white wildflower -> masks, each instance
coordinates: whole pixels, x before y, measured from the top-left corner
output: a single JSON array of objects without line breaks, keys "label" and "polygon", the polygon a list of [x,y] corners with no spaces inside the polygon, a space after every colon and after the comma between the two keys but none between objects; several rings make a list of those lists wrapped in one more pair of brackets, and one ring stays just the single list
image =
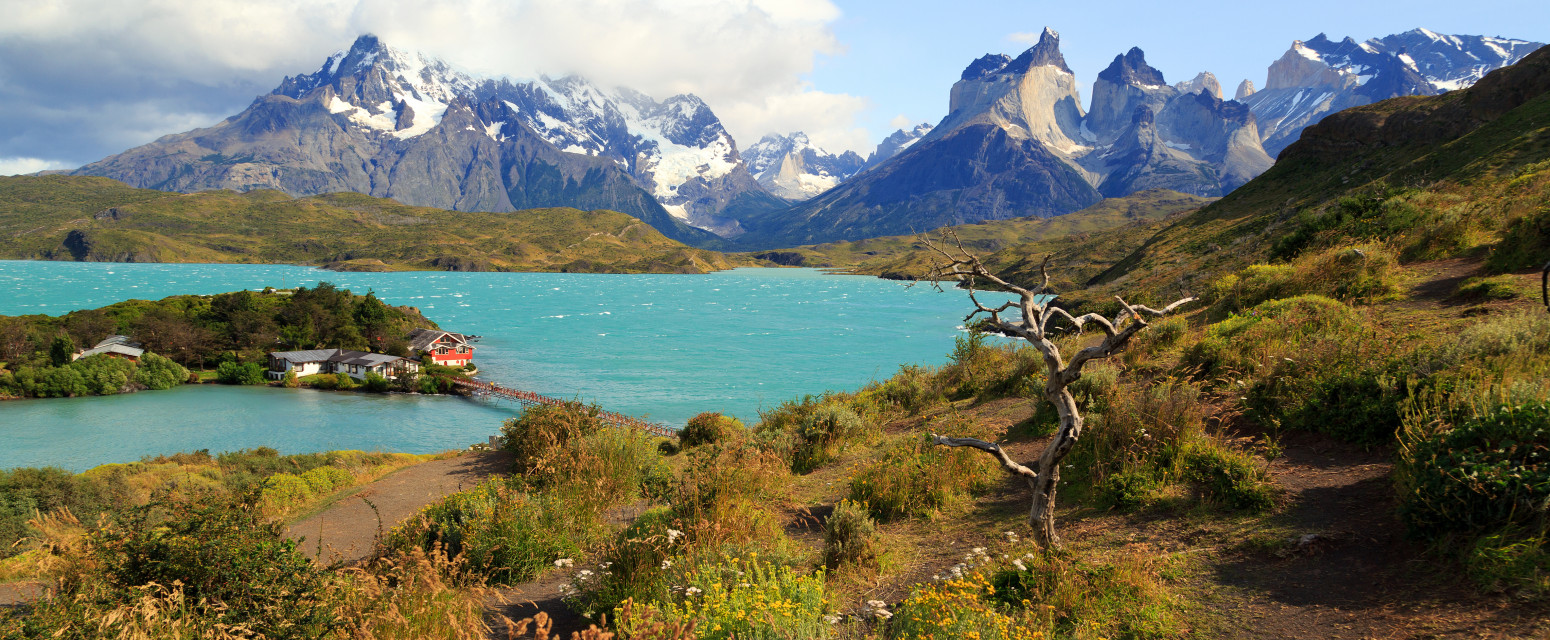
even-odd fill
[{"label": "white wildflower", "polygon": [[693,596],[702,593],[701,589],[694,587],[690,587],[685,591],[686,595]]},{"label": "white wildflower", "polygon": [[882,609],[887,607],[887,603],[879,600],[870,600],[866,602],[867,606],[868,606],[874,609]]},{"label": "white wildflower", "polygon": [[1026,566],[1021,559],[1016,559],[1011,562],[1019,571],[1028,571]]},{"label": "white wildflower", "polygon": [[671,568],[672,564],[671,560],[664,560],[661,565],[661,568],[664,569]]},{"label": "white wildflower", "polygon": [[824,616],[824,620],[830,625],[834,625],[840,623],[841,617],[837,615],[830,614]]},{"label": "white wildflower", "polygon": [[573,565],[573,560],[569,558],[562,558],[554,561],[554,566],[558,568],[564,568],[569,567]]},{"label": "white wildflower", "polygon": [[672,543],[680,537],[684,535],[682,531],[674,529],[669,528],[666,532],[667,533],[668,543]]}]

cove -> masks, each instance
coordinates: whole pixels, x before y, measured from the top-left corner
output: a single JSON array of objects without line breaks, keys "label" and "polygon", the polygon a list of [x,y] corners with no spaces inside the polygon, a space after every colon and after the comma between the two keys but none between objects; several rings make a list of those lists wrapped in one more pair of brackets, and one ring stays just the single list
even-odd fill
[{"label": "cove", "polygon": [[[959,333],[968,302],[964,293],[861,276],[834,276],[803,269],[741,269],[705,275],[634,275],[434,272],[342,273],[286,265],[148,264],[0,261],[0,315],[59,314],[125,300],[316,284],[322,280],[361,293],[371,289],[388,304],[415,306],[445,329],[483,336],[476,354],[482,379],[547,395],[597,402],[608,409],[678,426],[701,411],[721,411],[752,423],[761,411],[802,395],[852,389],[892,375],[902,363],[943,363]],[[215,452],[267,445],[288,453],[340,448],[424,453],[462,447],[496,433],[501,421],[520,412],[514,405],[480,403],[460,398],[358,394],[199,385],[168,391],[90,398],[0,402],[0,468],[53,465],[75,470],[152,455],[207,448]]]}]

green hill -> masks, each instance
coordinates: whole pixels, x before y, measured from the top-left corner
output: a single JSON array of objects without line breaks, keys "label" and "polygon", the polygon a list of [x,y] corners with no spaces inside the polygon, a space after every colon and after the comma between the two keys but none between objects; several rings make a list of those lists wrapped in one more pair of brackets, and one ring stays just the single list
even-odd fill
[{"label": "green hill", "polygon": [[625,272],[674,272],[701,273],[753,263],[678,243],[631,216],[612,211],[553,208],[504,213],[457,212],[403,205],[395,201],[344,192],[295,199],[277,191],[175,193],[137,189],[107,178],[56,176],[0,178],[0,258],[94,261],[270,263],[320,264],[334,269]]},{"label": "green hill", "polygon": [[[1029,257],[1054,252],[1059,256],[1067,274],[1082,265],[1094,275],[1128,255],[1174,215],[1199,209],[1213,200],[1166,190],[1159,189],[1139,192],[1125,197],[1106,199],[1081,211],[1051,218],[1033,217],[975,223],[948,227],[968,249],[981,255],[989,263],[1003,270],[1018,270]],[[812,245],[751,254],[755,257],[787,265],[841,269],[847,272],[901,279],[913,279],[925,276],[933,255],[920,243],[918,234]]]}]

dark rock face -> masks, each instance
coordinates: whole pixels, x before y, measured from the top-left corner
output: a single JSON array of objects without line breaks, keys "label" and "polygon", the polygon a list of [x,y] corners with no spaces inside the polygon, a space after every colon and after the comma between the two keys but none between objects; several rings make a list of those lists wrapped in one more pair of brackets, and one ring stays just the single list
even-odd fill
[{"label": "dark rock face", "polygon": [[893,159],[824,194],[779,215],[744,222],[748,232],[743,241],[752,247],[782,246],[922,232],[943,226],[984,220],[1034,216],[1047,217],[1075,211],[1097,202],[1102,197],[1076,170],[1035,141],[1015,138],[994,125],[973,125],[939,139],[919,143]]},{"label": "dark rock face", "polygon": [[1036,45],[1027,50],[1003,68],[1001,73],[1022,74],[1026,73],[1033,68],[1043,66],[1053,66],[1067,73],[1073,73],[1067,65],[1059,48],[1059,34],[1051,29],[1045,28],[1041,34],[1040,38]]},{"label": "dark rock face", "polygon": [[1145,62],[1144,53],[1141,49],[1134,47],[1124,54],[1116,56],[1112,63],[1103,71],[1099,73],[1098,78],[1105,81],[1116,84],[1145,85],[1162,85],[1166,84],[1162,73]]},{"label": "dark rock face", "polygon": [[961,75],[961,80],[973,80],[987,78],[1000,72],[1011,63],[1012,58],[1002,54],[988,54],[971,63]]}]

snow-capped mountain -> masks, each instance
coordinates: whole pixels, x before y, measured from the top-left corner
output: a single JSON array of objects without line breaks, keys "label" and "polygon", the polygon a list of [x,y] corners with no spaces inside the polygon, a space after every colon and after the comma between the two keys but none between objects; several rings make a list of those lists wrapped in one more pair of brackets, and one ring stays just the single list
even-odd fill
[{"label": "snow-capped mountain", "polygon": [[1221,100],[1219,83],[1205,73],[1177,87],[1167,84],[1161,71],[1149,66],[1139,48],[1118,56],[1094,83],[1091,113],[1084,112],[1075,77],[1059,50],[1059,34],[1046,28],[1037,44],[1017,57],[990,54],[972,62],[950,90],[949,114],[936,125],[894,134],[892,144],[873,155],[887,158],[834,188],[780,215],[744,219],[747,244],[807,243],[926,231],[945,225],[1018,217],[1062,215],[1090,205],[1107,196],[1122,196],[1141,189],[1167,188],[1199,195],[1220,196],[1270,167],[1272,161],[1261,146],[1253,114],[1241,103]]},{"label": "snow-capped mountain", "polygon": [[1438,89],[1453,90],[1470,86],[1492,70],[1513,64],[1544,45],[1540,43],[1496,37],[1463,35],[1442,35],[1421,27],[1407,32],[1367,40],[1365,44],[1379,51],[1396,55],[1406,55],[1417,71]]},{"label": "snow-capped mountain", "polygon": [[[79,172],[110,176],[138,186],[178,190],[275,188],[296,195],[345,190],[395,198],[406,203],[462,210],[506,211],[533,206],[581,206],[584,202],[639,199],[634,195],[589,192],[588,198],[568,201],[559,194],[580,188],[578,181],[555,183],[561,176],[576,175],[617,187],[610,171],[619,170],[677,221],[730,236],[739,233],[737,221],[722,212],[781,208],[785,203],[765,192],[747,171],[734,142],[711,110],[695,95],[677,95],[660,102],[630,89],[602,89],[578,77],[521,81],[473,78],[434,58],[393,48],[366,34],[349,49],[330,56],[316,72],[287,78],[268,96],[261,96],[249,109],[212,128],[169,137],[82,168]],[[532,162],[564,166],[556,172],[533,174]],[[644,219],[658,212],[624,210]],[[670,236],[693,237],[676,228]]]},{"label": "snow-capped mountain", "polygon": [[930,123],[921,123],[909,130],[899,129],[882,140],[867,158],[863,170],[868,169],[897,155],[917,142],[931,131],[933,127]]},{"label": "snow-capped mountain", "polygon": [[1302,130],[1334,112],[1390,98],[1408,95],[1431,95],[1468,86],[1490,71],[1513,63],[1543,45],[1531,42],[1479,36],[1441,35],[1422,28],[1403,33],[1358,42],[1348,37],[1336,43],[1323,34],[1307,41],[1295,41],[1287,52],[1270,66],[1265,88],[1242,98],[1259,120],[1264,147],[1275,155],[1300,136]]},{"label": "snow-capped mountain", "polygon": [[804,132],[794,132],[788,135],[767,135],[745,151],[744,156],[750,170],[758,182],[774,195],[793,201],[802,201],[829,190],[858,172],[864,163],[863,159],[851,150],[837,155],[812,144]]}]

